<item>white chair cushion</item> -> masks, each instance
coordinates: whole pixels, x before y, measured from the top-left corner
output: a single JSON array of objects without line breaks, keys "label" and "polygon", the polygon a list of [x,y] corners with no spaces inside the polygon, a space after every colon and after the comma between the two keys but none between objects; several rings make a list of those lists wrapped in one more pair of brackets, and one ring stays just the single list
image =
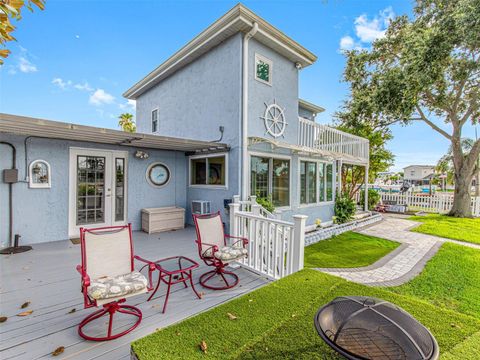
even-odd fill
[{"label": "white chair cushion", "polygon": [[[224,247],[220,247],[218,251],[214,253],[215,258],[224,261],[236,260],[240,258],[245,257],[248,253],[247,249],[243,248],[244,247],[232,246],[222,246]],[[209,249],[204,253],[206,257],[211,257],[212,255],[212,249]]]},{"label": "white chair cushion", "polygon": [[133,272],[113,277],[106,276],[93,280],[88,288],[88,296],[92,299],[99,300],[119,297],[143,291],[147,286],[148,280],[139,272],[135,271]]}]

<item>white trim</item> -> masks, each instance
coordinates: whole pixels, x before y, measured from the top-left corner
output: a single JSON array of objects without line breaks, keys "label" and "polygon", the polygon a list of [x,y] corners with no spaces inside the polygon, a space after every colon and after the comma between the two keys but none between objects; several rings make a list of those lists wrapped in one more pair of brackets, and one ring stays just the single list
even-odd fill
[{"label": "white trim", "polygon": [[[153,163],[149,164],[146,170],[145,175],[147,182],[153,187],[157,188],[161,188],[165,186],[170,182],[172,175],[170,168],[164,163],[162,162],[151,162]],[[150,179],[149,174],[152,168],[159,165],[165,167],[168,172],[168,177],[167,181],[163,184],[159,185],[155,183]]]},{"label": "white trim", "polygon": [[[37,189],[42,188],[51,188],[51,182],[52,182],[51,178],[52,176],[50,164],[45,160],[41,159],[37,159],[32,161],[31,162],[28,169],[29,184],[29,188],[33,188]],[[32,173],[33,165],[38,162],[42,162],[43,163],[47,166],[48,182],[46,183],[33,183],[33,177]]]},{"label": "white trim", "polygon": [[[227,190],[228,188],[229,169],[228,152],[221,152],[219,153],[214,153],[201,155],[201,154],[197,155],[193,155],[189,156],[188,163],[188,184],[189,188],[210,189],[218,189]],[[225,185],[198,184],[192,184],[191,160],[196,159],[208,158],[215,157],[220,157],[225,156]],[[206,180],[208,183],[208,172],[206,175]],[[208,171],[208,165],[207,167],[207,173]]]},{"label": "white trim", "polygon": [[[150,125],[151,129],[151,133],[158,133],[159,131],[159,108],[157,107],[151,110]],[[157,115],[156,122],[156,129],[157,130],[153,131],[153,114],[155,110]]]},{"label": "white trim", "polygon": [[[273,61],[258,53],[255,53],[254,64],[254,74],[255,80],[267,85],[272,86],[273,76]],[[260,61],[269,65],[269,81],[266,81],[262,79],[257,76],[257,62]]]},{"label": "white trim", "polygon": [[[82,225],[84,228],[93,227],[117,225],[122,225],[128,223],[128,162],[129,152],[117,150],[92,148],[69,147],[69,193],[68,216],[68,234],[71,239],[79,236],[78,231],[79,227],[76,223],[76,186],[77,164],[76,160],[78,155],[96,156],[105,157],[105,177],[104,214],[105,218],[103,223],[98,223],[90,225]],[[115,169],[115,158],[125,158],[124,181],[124,220],[115,222],[115,177],[114,173]],[[106,191],[108,187],[111,189],[108,195]]]}]

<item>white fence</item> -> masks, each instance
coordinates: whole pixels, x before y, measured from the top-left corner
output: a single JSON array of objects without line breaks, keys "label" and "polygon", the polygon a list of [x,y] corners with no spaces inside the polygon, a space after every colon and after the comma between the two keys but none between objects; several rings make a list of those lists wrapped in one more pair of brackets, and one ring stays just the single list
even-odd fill
[{"label": "white fence", "polygon": [[[431,195],[414,194],[408,193],[404,194],[386,193],[380,193],[381,195],[382,201],[392,201],[399,205],[405,205],[414,210],[421,210],[429,212],[434,212],[443,214],[449,212],[453,205],[453,196],[440,194]],[[480,217],[480,197],[471,197],[471,207],[473,216]]]},{"label": "white fence", "polygon": [[295,215],[293,223],[280,220],[264,216],[260,214],[260,206],[255,204],[248,206],[247,211],[241,211],[241,207],[246,207],[234,198],[234,202],[230,204],[230,231],[233,236],[245,237],[249,240],[248,249],[248,257],[240,263],[241,265],[261,274],[277,279],[281,278],[302,269],[304,260],[305,232],[305,225],[307,216],[301,215]]},{"label": "white fence", "polygon": [[307,119],[299,118],[298,145],[330,152],[342,155],[346,155],[362,162],[368,162],[369,154],[369,142],[365,139],[336,129],[328,126],[319,124]]}]

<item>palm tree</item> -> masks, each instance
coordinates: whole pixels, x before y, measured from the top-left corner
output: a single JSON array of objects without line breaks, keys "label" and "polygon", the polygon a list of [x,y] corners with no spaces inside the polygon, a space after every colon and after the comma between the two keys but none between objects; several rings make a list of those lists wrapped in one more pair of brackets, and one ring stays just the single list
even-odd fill
[{"label": "palm tree", "polygon": [[122,129],[124,131],[132,133],[136,132],[136,125],[134,120],[133,119],[133,115],[129,113],[124,113],[119,116],[119,120],[118,124]]}]

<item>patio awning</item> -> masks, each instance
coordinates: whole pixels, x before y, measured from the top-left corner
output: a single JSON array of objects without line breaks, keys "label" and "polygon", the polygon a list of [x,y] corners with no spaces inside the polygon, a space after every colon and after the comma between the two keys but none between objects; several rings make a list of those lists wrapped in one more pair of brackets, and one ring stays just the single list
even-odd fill
[{"label": "patio awning", "polygon": [[19,135],[40,137],[45,138],[99,143],[119,145],[143,148],[157,149],[199,153],[221,151],[229,151],[228,145],[221,143],[170,137],[139,133],[132,133],[116,130],[47,120],[22,116],[0,113],[0,133],[7,133]]},{"label": "patio awning", "polygon": [[287,143],[280,141],[258,137],[249,137],[249,144],[252,145],[260,143],[265,143],[269,144],[273,147],[282,148],[288,149],[298,154],[303,154],[309,156],[320,156],[329,160],[341,160],[346,163],[365,166],[369,162],[364,159],[355,157],[348,154],[310,147],[298,145]]}]

